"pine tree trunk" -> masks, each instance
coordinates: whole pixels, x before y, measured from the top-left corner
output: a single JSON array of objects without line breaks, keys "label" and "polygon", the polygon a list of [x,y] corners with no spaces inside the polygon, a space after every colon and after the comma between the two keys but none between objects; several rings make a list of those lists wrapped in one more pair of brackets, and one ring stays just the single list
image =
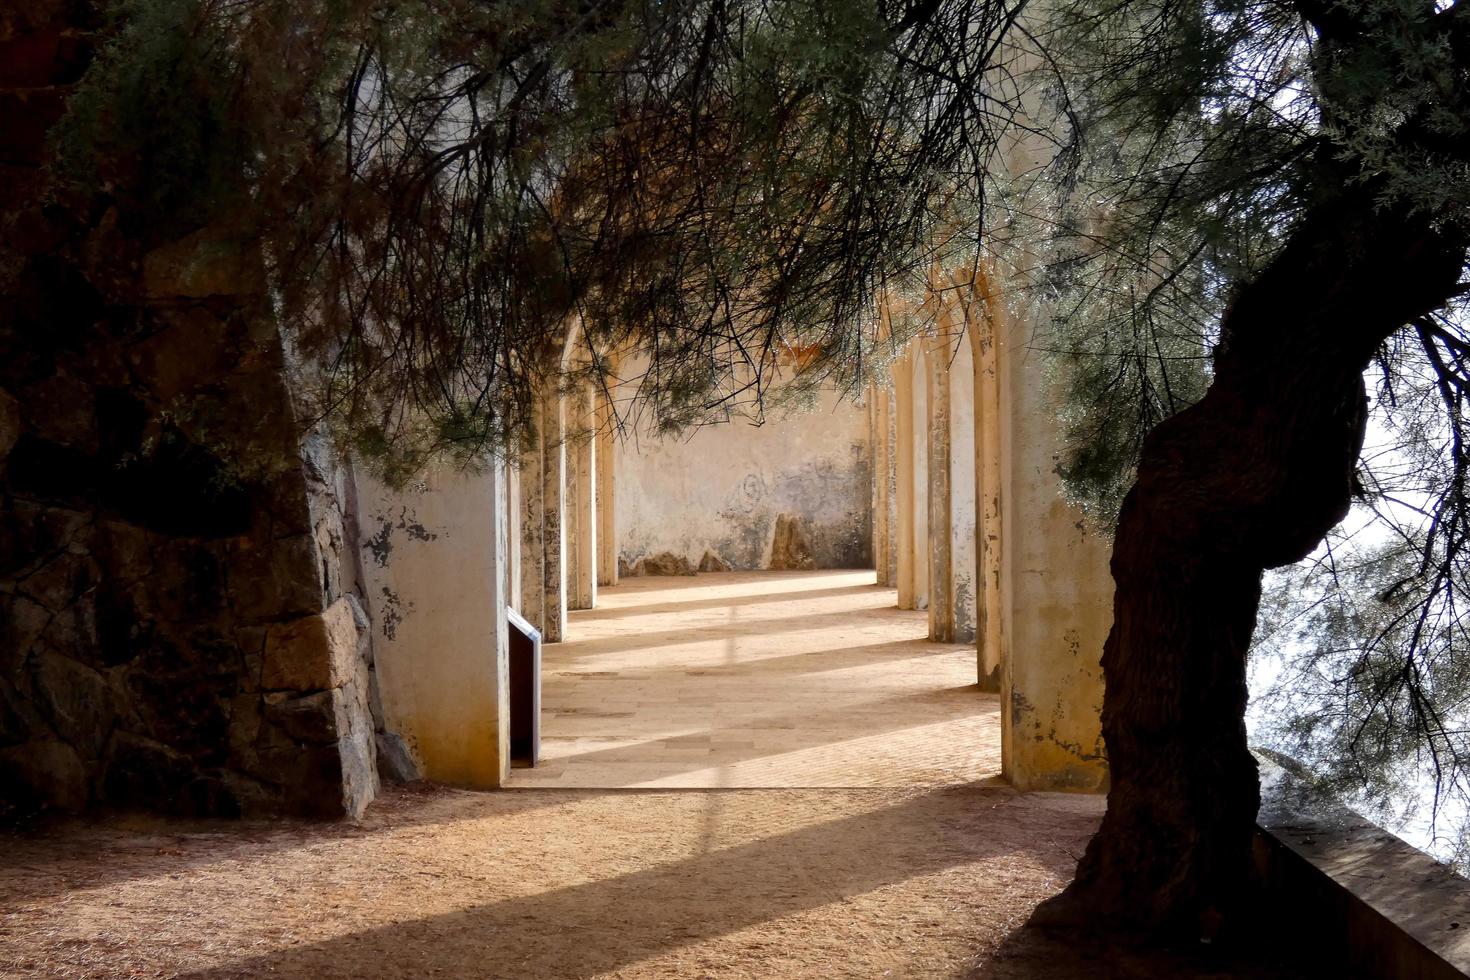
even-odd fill
[{"label": "pine tree trunk", "polygon": [[1106,687],[1102,721],[1112,775],[1107,814],[1068,891],[1037,911],[1037,925],[1107,920],[1170,933],[1211,935],[1234,915],[1245,892],[1259,791],[1256,766],[1245,740],[1246,656],[1256,618],[1262,570],[1302,559],[1347,512],[1363,437],[1367,404],[1362,375],[1377,347],[1402,324],[1444,303],[1457,283],[1465,252],[1465,237],[1434,229],[1423,219],[1374,208],[1367,188],[1316,207],[1265,272],[1240,291],[1224,318],[1213,383],[1203,401],[1162,423],[1146,440],[1135,485],[1122,508],[1111,564],[1116,586],[1113,624],[1102,658]]}]

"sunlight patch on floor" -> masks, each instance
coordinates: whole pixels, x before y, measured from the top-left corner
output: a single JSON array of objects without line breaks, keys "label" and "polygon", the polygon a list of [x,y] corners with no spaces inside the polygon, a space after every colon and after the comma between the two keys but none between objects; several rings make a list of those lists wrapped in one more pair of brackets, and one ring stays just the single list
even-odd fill
[{"label": "sunlight patch on floor", "polygon": [[298,980],[495,976],[532,980],[603,977],[799,978],[880,975],[933,978],[963,976],[1036,902],[1058,888],[1098,816],[1052,809],[1002,787],[945,786],[932,789],[468,792],[439,789],[389,790],[361,823],[245,822],[222,834],[217,825],[172,821],[84,823],[12,842],[0,870],[0,975],[47,977],[185,976],[200,980],[235,980],[267,975]]},{"label": "sunlight patch on floor", "polygon": [[542,764],[512,773],[511,788],[559,787],[608,788],[906,787],[970,783],[999,774],[1000,766],[999,700],[976,689],[974,646],[928,643],[926,613],[897,610],[894,591],[873,585],[873,572],[723,573],[692,577],[635,579],[599,594],[600,609],[570,614],[569,640],[543,649]]}]

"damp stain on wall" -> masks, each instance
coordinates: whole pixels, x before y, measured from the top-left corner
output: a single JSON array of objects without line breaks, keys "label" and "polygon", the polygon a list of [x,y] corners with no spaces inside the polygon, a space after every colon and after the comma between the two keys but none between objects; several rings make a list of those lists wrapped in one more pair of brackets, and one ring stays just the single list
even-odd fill
[{"label": "damp stain on wall", "polygon": [[831,396],[816,411],[757,426],[735,423],[707,426],[685,439],[620,445],[617,465],[619,557],[628,562],[666,551],[685,556],[696,564],[708,549],[736,569],[768,568],[778,519],[783,514],[797,519],[817,568],[871,568],[871,469],[865,409]]}]

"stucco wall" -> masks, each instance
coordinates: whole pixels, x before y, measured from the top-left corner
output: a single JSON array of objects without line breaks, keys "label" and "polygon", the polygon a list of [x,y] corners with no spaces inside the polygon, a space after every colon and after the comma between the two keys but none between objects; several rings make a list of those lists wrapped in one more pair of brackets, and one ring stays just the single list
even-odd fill
[{"label": "stucco wall", "polygon": [[922,351],[916,349],[914,353],[912,437],[913,469],[913,539],[915,552],[913,585],[914,589],[914,608],[928,610],[930,598],[930,574],[928,494],[929,478],[929,436],[928,387],[929,379]]},{"label": "stucco wall", "polygon": [[1112,582],[1108,563],[1110,540],[1088,526],[1081,512],[1065,500],[1056,470],[1059,441],[1055,411],[1057,395],[1046,383],[1044,354],[1031,348],[1030,337],[1043,337],[1036,347],[1045,350],[1045,318],[1035,323],[1008,321],[998,330],[1002,408],[1001,467],[1007,482],[1002,491],[1002,586],[1008,667],[1003,670],[1003,739],[1006,745],[1005,776],[1022,790],[1100,790],[1106,788],[1107,766],[1100,728],[1103,685],[1100,657],[1112,620]]},{"label": "stucco wall", "polygon": [[385,727],[400,736],[421,761],[425,777],[473,788],[492,788],[502,784],[509,767],[506,638],[505,566],[508,546],[505,516],[506,472],[502,464],[489,465],[480,473],[461,472],[445,464],[425,472],[417,483],[397,491],[365,476],[359,481],[366,590],[373,617],[375,664]]},{"label": "stucco wall", "polygon": [[630,563],[643,556],[668,551],[683,555],[695,564],[709,548],[736,569],[766,568],[777,515],[785,513],[797,516],[809,540],[818,567],[871,567],[870,452],[867,420],[863,407],[828,393],[810,412],[773,418],[758,427],[742,420],[704,426],[678,437],[661,440],[644,432],[620,441],[615,450],[616,509],[619,557]]},{"label": "stucco wall", "polygon": [[955,340],[950,364],[951,392],[950,432],[951,440],[951,503],[952,563],[955,642],[971,643],[976,641],[977,618],[976,462],[973,361],[969,333],[965,330]]}]

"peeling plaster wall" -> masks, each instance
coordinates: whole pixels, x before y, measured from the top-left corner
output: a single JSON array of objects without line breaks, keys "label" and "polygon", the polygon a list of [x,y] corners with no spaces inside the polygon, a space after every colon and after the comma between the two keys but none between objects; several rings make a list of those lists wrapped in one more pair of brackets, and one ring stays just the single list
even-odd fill
[{"label": "peeling plaster wall", "polygon": [[951,499],[954,642],[973,643],[976,639],[977,610],[976,465],[973,357],[968,329],[960,336],[950,368],[952,406],[950,416],[951,453]]},{"label": "peeling plaster wall", "polygon": [[641,557],[666,551],[685,556],[695,565],[709,548],[736,569],[766,568],[777,515],[785,513],[797,516],[812,547],[817,568],[864,568],[872,566],[869,432],[865,408],[828,393],[809,413],[777,418],[757,427],[740,421],[705,426],[683,436],[662,440],[646,434],[618,443],[615,452],[616,505],[619,557],[631,564]]},{"label": "peeling plaster wall", "polygon": [[459,472],[445,465],[429,469],[418,482],[396,491],[365,475],[359,480],[364,579],[373,617],[375,666],[380,715],[386,730],[397,734],[421,764],[426,778],[473,788],[494,788],[502,784],[509,768],[509,730],[505,574],[508,552],[506,510],[507,472],[499,462],[478,473]]},{"label": "peeling plaster wall", "polygon": [[928,509],[929,466],[928,413],[928,372],[925,367],[923,355],[916,347],[913,354],[915,359],[913,374],[913,488],[914,608],[926,610],[929,606],[930,592],[929,518]]},{"label": "peeling plaster wall", "polygon": [[1039,347],[1047,347],[1042,325],[1008,322],[1001,332],[1002,469],[1008,482],[1003,492],[1002,589],[1006,613],[1005,640],[1008,664],[1003,670],[1003,738],[1008,745],[1004,774],[1019,790],[1101,790],[1107,787],[1107,765],[1100,727],[1103,687],[1100,657],[1112,620],[1112,582],[1108,563],[1110,540],[1088,528],[1081,513],[1066,501],[1056,471],[1058,448],[1055,393],[1047,386],[1043,360],[1029,349],[1027,338],[1042,336]]},{"label": "peeling plaster wall", "polygon": [[[1051,310],[1007,297],[1009,287],[1030,281],[1035,256],[1015,242],[998,244],[992,251],[1009,259],[992,273],[993,343],[982,359],[995,358],[999,411],[999,510],[1002,629],[1001,675],[1003,776],[1022,791],[1068,790],[1099,791],[1108,785],[1108,768],[1099,725],[1105,684],[1099,660],[1111,625],[1113,584],[1109,567],[1110,535],[1088,527],[1084,514],[1066,501],[1057,468],[1060,445],[1057,415],[1059,398],[1048,382],[1047,360],[1060,345],[1051,333]],[[1017,126],[1015,141],[1002,149],[1001,158],[1010,174],[1034,173],[1049,161],[1057,143],[1033,127]],[[1029,122],[1040,115],[1030,112],[1023,98],[1022,115]]]}]

